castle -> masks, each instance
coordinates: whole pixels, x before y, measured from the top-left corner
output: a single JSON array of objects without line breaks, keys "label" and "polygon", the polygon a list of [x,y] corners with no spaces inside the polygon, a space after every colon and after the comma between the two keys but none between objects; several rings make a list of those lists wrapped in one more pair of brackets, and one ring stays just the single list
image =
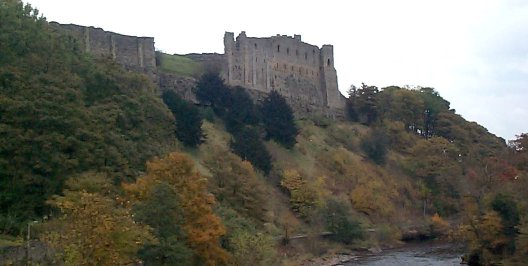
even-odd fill
[{"label": "castle", "polygon": [[[322,48],[302,42],[300,35],[289,36],[279,35],[267,38],[247,37],[245,32],[240,33],[235,40],[233,32],[226,32],[224,38],[224,54],[190,54],[186,56],[205,66],[214,66],[220,73],[228,85],[245,87],[256,100],[260,100],[270,91],[275,90],[284,96],[295,112],[297,117],[312,116],[343,117],[344,113],[345,99],[338,90],[336,71],[334,67],[333,46],[323,44]],[[82,46],[86,51],[98,57],[111,58],[128,70],[144,73],[162,90],[172,89],[187,99],[194,100],[194,88],[195,80],[188,77],[181,77],[158,71],[156,61],[154,38],[144,37],[128,36],[106,31],[99,28],[81,26],[70,24],[61,24],[53,22],[49,24],[54,28],[71,35],[82,42]]]},{"label": "castle", "polygon": [[237,85],[265,93],[275,90],[284,96],[296,110],[304,112],[320,112],[324,110],[335,110],[344,108],[344,98],[338,90],[336,71],[334,67],[333,46],[325,45],[320,49],[316,46],[302,42],[300,34],[293,37],[279,35],[268,38],[259,38],[247,37],[244,31],[235,40],[232,32],[226,32],[224,38],[226,68],[222,71],[226,82],[230,85]]}]

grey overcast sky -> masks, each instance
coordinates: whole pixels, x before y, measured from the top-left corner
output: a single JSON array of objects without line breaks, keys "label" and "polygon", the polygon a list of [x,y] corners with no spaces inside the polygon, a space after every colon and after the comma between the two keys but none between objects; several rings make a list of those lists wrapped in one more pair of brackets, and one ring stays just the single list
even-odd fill
[{"label": "grey overcast sky", "polygon": [[265,37],[279,34],[301,34],[303,41],[314,45],[333,44],[340,91],[344,94],[351,84],[359,86],[362,82],[380,87],[395,85],[427,86],[435,88],[443,97],[451,102],[451,107],[468,120],[477,122],[493,133],[508,140],[523,132],[528,132],[528,0],[444,0],[440,1],[416,0],[383,0],[345,1],[341,0],[299,1],[270,0],[260,1],[238,0],[143,1],[107,0],[27,0],[51,21],[94,26],[123,34],[155,37],[157,49],[170,53],[212,52],[223,53],[223,33],[230,30],[236,35],[244,29],[250,37]]}]

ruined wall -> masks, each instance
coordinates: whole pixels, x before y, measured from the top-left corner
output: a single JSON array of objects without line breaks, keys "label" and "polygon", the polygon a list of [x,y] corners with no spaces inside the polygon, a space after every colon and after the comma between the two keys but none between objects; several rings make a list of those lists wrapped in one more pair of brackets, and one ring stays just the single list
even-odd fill
[{"label": "ruined wall", "polygon": [[104,58],[111,58],[128,70],[144,73],[151,77],[152,81],[157,83],[157,71],[155,53],[154,38],[150,37],[140,37],[123,35],[106,31],[100,28],[82,26],[71,24],[60,24],[53,21],[50,25],[59,30],[72,35],[82,41],[82,44],[86,52],[90,53],[97,57]]},{"label": "ruined wall", "polygon": [[[201,63],[205,70],[219,71],[227,84],[233,86],[241,86],[249,89],[251,94],[256,100],[260,100],[273,90],[277,91],[286,98],[298,117],[323,115],[330,117],[344,117],[345,99],[338,90],[337,75],[334,65],[333,49],[332,45],[325,45],[321,48],[302,42],[300,35],[289,36],[279,35],[267,38],[259,38],[249,37],[243,32],[235,39],[233,33],[226,32],[224,38],[225,53],[188,54],[186,56],[197,62]],[[80,40],[85,50],[97,57],[113,59],[128,70],[147,74],[159,88],[161,92],[165,90],[173,90],[179,93],[185,99],[196,102],[194,94],[196,81],[190,77],[182,77],[157,71],[154,38],[144,37],[128,36],[106,31],[100,28],[82,26],[71,24],[61,24],[53,22],[49,24],[58,30],[68,33]]]},{"label": "ruined wall", "polygon": [[196,62],[200,63],[205,71],[209,71],[220,72],[227,68],[227,62],[224,54],[212,53],[204,53],[200,54],[196,53],[193,53],[189,54],[184,55]]},{"label": "ruined wall", "polygon": [[229,85],[238,85],[265,93],[275,90],[282,94],[292,106],[296,112],[305,114],[322,113],[331,116],[340,115],[344,105],[344,99],[338,90],[337,83],[337,75],[333,63],[333,46],[325,45],[320,49],[316,46],[302,42],[300,35],[291,36],[279,35],[268,38],[257,38],[249,37],[243,32],[234,40],[234,33],[226,32],[224,37],[225,53],[227,65],[223,72],[223,77]]}]

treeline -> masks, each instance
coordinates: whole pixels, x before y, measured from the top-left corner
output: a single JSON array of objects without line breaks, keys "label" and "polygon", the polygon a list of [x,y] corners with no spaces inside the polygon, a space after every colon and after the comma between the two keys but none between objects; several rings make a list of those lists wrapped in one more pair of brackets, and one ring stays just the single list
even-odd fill
[{"label": "treeline", "polygon": [[349,119],[371,127],[372,133],[361,140],[361,149],[375,163],[384,164],[390,151],[406,155],[407,159],[397,162],[400,168],[416,180],[421,187],[424,213],[436,213],[443,217],[462,217],[462,224],[456,235],[469,242],[469,250],[465,261],[472,265],[491,264],[502,262],[515,263],[526,257],[525,228],[527,223],[522,223],[521,210],[526,203],[525,193],[518,188],[526,182],[526,172],[522,162],[526,162],[526,134],[522,134],[507,147],[504,140],[493,135],[480,125],[468,122],[450,108],[450,104],[431,88],[406,89],[393,86],[381,89],[363,84],[360,88],[351,87],[346,107]]},{"label": "treeline", "polygon": [[[240,86],[228,87],[216,72],[207,72],[200,77],[196,86],[197,90],[196,95],[201,104],[212,109],[217,116],[223,119],[227,130],[233,137],[230,146],[233,152],[245,160],[249,161],[258,169],[268,174],[272,167],[271,157],[264,144],[263,140],[273,140],[290,150],[295,144],[298,131],[294,121],[293,111],[284,98],[277,91],[273,91],[257,106],[246,89]],[[182,99],[174,91],[165,91],[162,98],[176,118],[176,133],[179,140],[190,147],[196,147],[203,142],[205,136],[202,132],[201,128],[203,117],[197,107]]]},{"label": "treeline", "polygon": [[152,85],[144,76],[129,73],[111,61],[95,60],[82,52],[75,38],[55,32],[37,10],[16,0],[1,0],[0,5],[0,101],[0,232],[6,234],[17,234],[24,230],[26,221],[38,220],[55,212],[44,203],[52,194],[60,194],[69,177],[88,171],[95,171],[112,175],[113,182],[131,180],[145,169],[145,161],[153,156],[165,153],[175,147],[171,114],[156,95]]}]

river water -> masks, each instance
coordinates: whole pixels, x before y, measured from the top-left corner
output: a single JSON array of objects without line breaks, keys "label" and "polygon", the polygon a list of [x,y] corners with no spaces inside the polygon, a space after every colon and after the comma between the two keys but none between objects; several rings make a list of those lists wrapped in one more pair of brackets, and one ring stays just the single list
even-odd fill
[{"label": "river water", "polygon": [[357,265],[384,266],[401,266],[399,265],[412,266],[416,265],[418,266],[427,265],[429,266],[460,265],[463,252],[462,247],[451,244],[441,243],[428,242],[424,243],[417,243],[407,244],[400,248],[382,251],[381,253],[369,255],[370,254],[361,255],[357,258],[344,264],[348,266]]}]

